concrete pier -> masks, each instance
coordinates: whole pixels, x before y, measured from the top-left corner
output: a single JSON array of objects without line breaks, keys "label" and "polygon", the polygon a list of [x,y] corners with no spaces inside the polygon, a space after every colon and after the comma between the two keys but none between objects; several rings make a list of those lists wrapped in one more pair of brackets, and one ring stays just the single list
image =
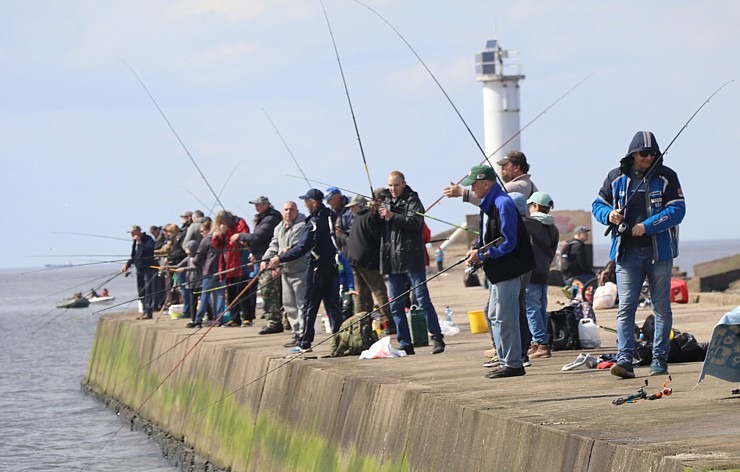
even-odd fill
[{"label": "concrete pier", "polygon": [[[320,358],[329,353],[328,342],[314,348],[318,359],[285,359],[287,334],[257,335],[259,328],[214,328],[183,362],[183,358],[206,329],[195,331],[184,327],[186,320],[136,321],[133,312],[101,316],[84,383],[98,395],[117,399],[187,444],[218,467],[240,471],[512,471],[537,470],[564,471],[667,471],[740,469],[740,396],[730,392],[740,386],[709,377],[696,388],[701,363],[670,364],[673,394],[662,399],[615,406],[611,400],[636,391],[647,379],[648,368],[636,368],[637,379],[621,380],[602,370],[560,371],[580,353],[560,350],[549,359],[535,359],[524,377],[486,380],[482,351],[492,346],[487,334],[470,334],[467,312],[482,309],[488,292],[481,288],[463,288],[461,272],[455,270],[430,282],[430,292],[440,315],[449,304],[462,333],[447,339],[447,352],[432,356],[430,347],[417,349],[417,355],[399,359],[359,360],[355,357]],[[674,305],[674,328],[694,334],[700,342],[708,342],[715,322],[740,301],[723,297],[721,306],[706,302]],[[616,352],[616,335],[602,330],[602,347],[590,354]],[[614,309],[596,312],[600,325],[615,327]],[[667,377],[650,377],[649,394],[658,392]],[[551,290],[550,309],[557,309],[558,290]],[[641,308],[637,319],[644,319],[651,311]],[[318,335],[316,344],[328,336]]]}]

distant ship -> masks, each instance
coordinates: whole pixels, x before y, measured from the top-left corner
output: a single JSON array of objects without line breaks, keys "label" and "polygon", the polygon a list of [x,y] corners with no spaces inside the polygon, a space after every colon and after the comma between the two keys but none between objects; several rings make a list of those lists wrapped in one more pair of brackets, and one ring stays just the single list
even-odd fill
[{"label": "distant ship", "polygon": [[72,267],[73,265],[71,261],[67,261],[66,263],[60,264],[48,264],[48,263],[43,266],[46,268],[57,268]]}]

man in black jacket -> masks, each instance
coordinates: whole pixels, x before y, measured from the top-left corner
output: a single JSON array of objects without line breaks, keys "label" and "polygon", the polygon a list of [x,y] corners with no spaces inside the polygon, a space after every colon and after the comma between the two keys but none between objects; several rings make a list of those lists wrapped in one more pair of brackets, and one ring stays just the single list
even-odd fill
[{"label": "man in black jacket", "polygon": [[339,283],[336,259],[337,253],[336,246],[333,240],[333,223],[329,209],[323,205],[324,194],[319,189],[311,189],[301,196],[309,213],[298,243],[282,254],[273,256],[269,261],[268,268],[277,269],[281,263],[291,261],[307,255],[308,259],[305,298],[303,302],[304,330],[297,347],[299,351],[310,351],[315,334],[315,321],[319,306],[322,300],[330,321],[333,333],[337,333],[343,320],[339,305]]},{"label": "man in black jacket", "polygon": [[[268,334],[279,333],[283,331],[282,319],[281,282],[280,277],[274,278],[269,271],[263,271],[259,277],[258,288],[253,285],[253,289],[246,295],[246,311],[242,326],[251,326],[255,318],[257,290],[261,292],[263,303],[263,310],[268,323],[258,334]],[[231,238],[232,242],[241,241],[250,251],[250,261],[256,262],[261,260],[271,241],[275,228],[282,220],[282,214],[274,208],[267,197],[260,196],[249,202],[255,206],[254,232],[233,234]]]},{"label": "man in black jacket", "polygon": [[418,302],[426,316],[428,328],[433,340],[433,354],[444,352],[445,346],[436,311],[431,301],[426,283],[425,257],[426,249],[422,235],[424,220],[423,216],[424,208],[417,194],[406,184],[405,177],[400,171],[392,171],[388,178],[388,189],[381,194],[381,204],[378,212],[383,224],[381,236],[380,263],[380,272],[387,275],[390,295],[392,301],[390,305],[397,331],[397,338],[400,348],[410,355],[415,353],[404,308],[405,300],[401,295],[411,286]]},{"label": "man in black jacket", "polygon": [[[384,279],[379,270],[380,254],[381,221],[378,212],[378,204],[377,200],[372,201],[369,208],[366,198],[356,194],[347,206],[354,213],[353,224],[354,231],[349,234],[345,251],[346,257],[352,268],[357,293],[355,303],[355,312],[369,312],[373,310],[373,300],[377,306],[383,307],[381,311],[388,328],[386,332],[390,334],[396,334],[395,324],[391,316],[390,308],[387,306],[388,294]],[[375,189],[379,197],[382,193],[383,189]]]},{"label": "man in black jacket", "polygon": [[155,288],[153,279],[156,275],[156,261],[154,257],[154,241],[150,236],[143,232],[138,225],[133,225],[129,231],[133,240],[130,259],[121,267],[121,272],[124,273],[133,265],[136,269],[138,294],[143,306],[143,315],[136,318],[138,319],[152,319],[152,315],[155,301],[154,296],[154,292]]}]

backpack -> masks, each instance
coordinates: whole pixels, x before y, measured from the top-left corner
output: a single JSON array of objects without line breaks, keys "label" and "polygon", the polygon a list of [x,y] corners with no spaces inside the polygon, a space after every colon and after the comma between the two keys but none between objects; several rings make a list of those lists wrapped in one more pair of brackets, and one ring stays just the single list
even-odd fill
[{"label": "backpack", "polygon": [[566,350],[581,350],[578,328],[579,321],[577,320],[572,306],[566,306],[558,311],[548,312],[548,334],[549,334],[553,351]]},{"label": "backpack", "polygon": [[338,357],[350,355],[359,355],[373,344],[379,340],[377,334],[372,327],[372,316],[368,316],[368,312],[359,312],[342,323],[339,331],[332,338],[330,352],[331,357]]},{"label": "backpack", "polygon": [[561,272],[566,273],[570,271],[574,263],[570,259],[572,244],[567,241],[561,242],[557,251],[557,267]]}]

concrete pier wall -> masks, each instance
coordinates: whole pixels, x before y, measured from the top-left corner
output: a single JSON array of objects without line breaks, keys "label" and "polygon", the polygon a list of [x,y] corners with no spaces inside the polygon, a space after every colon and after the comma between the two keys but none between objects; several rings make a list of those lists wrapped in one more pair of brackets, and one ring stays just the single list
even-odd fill
[{"label": "concrete pier wall", "polygon": [[[551,382],[553,377],[510,379],[497,383],[461,371],[461,362],[470,363],[470,354],[462,352],[473,339],[482,341],[482,337],[459,337],[457,353],[431,357],[420,353],[408,359],[358,362],[356,358],[301,360],[283,359],[284,350],[275,348],[276,338],[266,339],[245,328],[216,329],[179,365],[205,329],[196,332],[182,328],[183,322],[139,322],[127,315],[109,315],[100,319],[84,384],[98,395],[115,398],[188,445],[218,467],[240,471],[500,471],[535,470],[624,471],[647,470],[665,472],[692,470],[674,453],[654,441],[635,445],[623,430],[632,431],[635,418],[626,418],[621,425],[608,423],[634,406],[616,412],[607,395],[584,395],[584,405],[598,401],[606,410],[571,410],[587,389],[557,393],[541,382]],[[648,404],[671,411],[666,401]]]}]

